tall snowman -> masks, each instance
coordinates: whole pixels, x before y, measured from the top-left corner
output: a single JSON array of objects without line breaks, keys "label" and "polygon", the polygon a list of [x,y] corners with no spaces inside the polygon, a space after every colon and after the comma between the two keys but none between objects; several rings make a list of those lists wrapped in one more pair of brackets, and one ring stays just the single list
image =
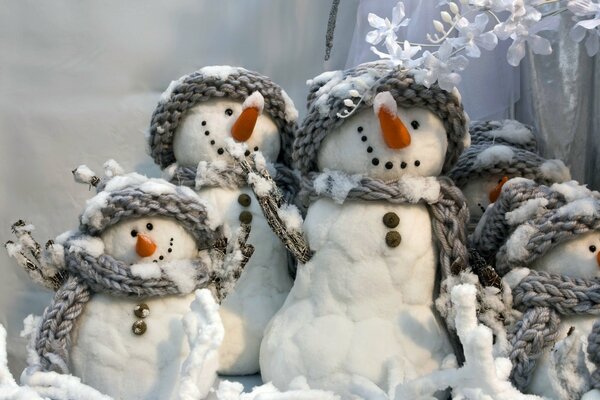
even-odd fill
[{"label": "tall snowman", "polygon": [[[97,185],[100,192],[88,201],[77,230],[67,232],[48,245],[43,257],[44,265],[56,268],[55,281],[59,284],[51,304],[45,310],[35,336],[35,357],[30,357],[30,369],[74,374],[86,384],[116,399],[162,400],[179,398],[181,391],[192,387],[198,396],[206,396],[216,376],[218,354],[206,354],[205,370],[194,369],[192,365],[202,359],[198,353],[191,354],[194,346],[185,327],[185,320],[196,297],[195,289],[210,288],[219,302],[234,285],[251,251],[241,241],[242,247],[229,247],[227,253],[220,247],[221,237],[220,229],[211,216],[210,207],[190,188],[176,186],[162,179],[152,179],[133,173],[114,177]],[[33,243],[25,239],[27,225],[18,225],[14,227],[22,243]],[[8,243],[9,253],[19,260],[24,253],[16,244]],[[195,326],[200,335],[223,335],[218,332],[202,331],[209,326]],[[76,170],[76,175],[82,172],[83,167]],[[181,383],[189,379],[189,386]]]},{"label": "tall snowman", "polygon": [[600,313],[599,284],[600,270],[600,193],[591,191],[573,181],[549,186],[538,185],[531,180],[513,179],[505,185],[497,202],[489,208],[477,229],[478,238],[474,243],[485,252],[495,248],[495,268],[512,287],[514,307],[524,313],[510,329],[512,346],[510,357],[513,364],[511,378],[518,388],[526,392],[554,399],[577,399],[592,388],[600,389],[600,325],[597,318]]},{"label": "tall snowman", "polygon": [[172,182],[193,187],[215,210],[215,219],[224,226],[226,238],[244,222],[252,225],[249,243],[254,245],[255,251],[235,289],[225,301],[220,310],[225,329],[225,338],[220,350],[220,372],[224,374],[251,374],[259,371],[259,347],[267,323],[283,303],[292,285],[292,280],[289,273],[287,252],[268,225],[256,198],[247,185],[245,174],[227,152],[227,141],[232,139],[247,146],[246,155],[260,151],[274,168],[275,179],[288,194],[293,187],[293,175],[287,167],[291,161],[291,144],[298,114],[291,100],[284,91],[267,77],[239,67],[221,66],[209,66],[175,80],[163,94],[153,114],[149,134],[150,154]]},{"label": "tall snowman", "polygon": [[311,387],[333,390],[344,398],[353,398],[351,385],[354,374],[361,376],[388,390],[387,372],[393,370],[403,382],[440,368],[443,361],[453,350],[444,326],[437,317],[433,305],[439,286],[439,276],[448,276],[467,267],[465,228],[468,211],[461,193],[450,181],[438,176],[450,169],[468,141],[467,119],[458,98],[434,85],[430,88],[417,84],[409,72],[390,69],[382,63],[370,63],[345,71],[327,72],[310,81],[309,110],[294,143],[294,162],[304,177],[301,197],[311,199],[302,230],[313,254],[308,262],[299,265],[295,283],[284,305],[270,323],[261,346],[261,370],[264,381],[272,381],[278,388],[286,388],[295,377],[304,375]]}]

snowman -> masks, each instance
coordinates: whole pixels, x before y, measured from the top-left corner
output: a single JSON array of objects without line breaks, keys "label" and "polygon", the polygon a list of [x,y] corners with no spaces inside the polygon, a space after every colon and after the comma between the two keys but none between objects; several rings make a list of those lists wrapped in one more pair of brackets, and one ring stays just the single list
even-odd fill
[{"label": "snowman", "polygon": [[531,179],[542,184],[562,183],[571,179],[569,170],[562,161],[553,159],[547,161],[531,150],[537,148],[531,130],[516,121],[508,120],[483,123],[476,123],[471,126],[472,145],[461,156],[449,175],[463,192],[468,203],[470,215],[469,232],[472,232],[489,204],[495,202],[499,195],[502,187],[510,178],[520,177]]},{"label": "snowman", "polygon": [[283,303],[292,285],[292,280],[288,268],[288,253],[268,225],[256,198],[246,183],[245,174],[227,152],[227,142],[232,139],[244,145],[246,154],[261,152],[267,161],[276,167],[275,179],[288,194],[294,185],[292,171],[285,167],[291,160],[291,144],[297,113],[291,100],[282,89],[265,76],[241,68],[225,66],[212,66],[203,68],[172,83],[164,93],[152,117],[149,138],[151,155],[172,182],[193,187],[201,197],[213,207],[215,220],[224,226],[224,233],[227,238],[244,222],[252,226],[249,243],[254,245],[255,251],[235,289],[221,306],[220,312],[225,328],[225,338],[220,350],[220,373],[228,375],[241,375],[257,373],[259,369],[259,347],[267,323]]},{"label": "snowman", "polygon": [[[575,182],[555,184],[550,187],[538,186],[532,181],[521,179],[504,187],[497,203],[491,206],[478,229],[483,238],[495,238],[503,244],[497,244],[496,269],[513,289],[513,306],[524,313],[510,330],[512,339],[511,360],[513,364],[512,379],[517,386],[526,392],[554,399],[576,399],[599,384],[600,353],[591,338],[600,334],[600,325],[595,327],[600,311],[597,296],[600,286],[597,279],[600,275],[600,193],[591,191]],[[503,236],[498,226],[502,216],[508,228]]]},{"label": "snowman", "polygon": [[[176,398],[191,344],[187,338],[184,319],[196,297],[194,291],[200,288],[210,288],[219,302],[234,285],[252,250],[241,241],[237,247],[229,245],[227,255],[219,245],[221,234],[208,205],[187,187],[178,187],[161,179],[152,179],[134,173],[112,177],[101,182],[94,176],[91,182],[98,187],[99,193],[89,200],[81,216],[79,229],[65,233],[49,244],[45,260],[54,262],[63,278],[51,304],[45,311],[36,334],[35,351],[40,363],[30,368],[74,374],[86,384],[113,398],[132,399],[167,399]],[[212,380],[216,375],[217,351],[205,367],[214,366]],[[26,226],[21,224],[15,228],[21,237]],[[82,167],[74,172],[77,177],[87,167]]]},{"label": "snowman", "polygon": [[[433,304],[439,282],[437,276],[439,266],[443,277],[456,273],[467,266],[464,227],[468,215],[462,194],[448,181],[437,177],[451,168],[468,140],[465,114],[457,96],[434,86],[427,88],[416,83],[410,73],[393,69],[382,63],[370,63],[345,71],[327,72],[310,81],[309,110],[294,142],[294,159],[304,177],[302,197],[311,200],[302,228],[313,257],[298,266],[295,283],[283,306],[270,323],[262,343],[260,359],[263,379],[284,390],[298,376],[304,376],[311,387],[335,391],[343,398],[353,398],[352,383],[354,375],[369,380],[387,392],[387,375],[392,369],[404,382],[440,368],[443,361],[453,350],[444,326],[437,317]],[[448,235],[447,227],[455,231]]]}]

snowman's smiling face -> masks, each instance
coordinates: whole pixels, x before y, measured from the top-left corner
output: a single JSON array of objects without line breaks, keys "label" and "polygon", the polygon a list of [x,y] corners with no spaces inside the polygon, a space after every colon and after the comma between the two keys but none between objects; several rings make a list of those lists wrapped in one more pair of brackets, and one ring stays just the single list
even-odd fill
[{"label": "snowman's smiling face", "polygon": [[448,143],[447,135],[442,122],[436,115],[426,109],[418,108],[397,108],[396,114],[406,128],[410,136],[410,144],[403,148],[390,148],[384,138],[379,117],[372,109],[364,109],[348,119],[339,127],[331,131],[324,140],[318,154],[317,165],[320,170],[328,169],[339,170],[353,174],[361,174],[386,181],[396,180],[404,175],[423,176],[436,176],[440,174],[444,164]]},{"label": "snowman's smiling face", "polygon": [[162,217],[150,217],[122,221],[107,229],[101,236],[105,246],[105,253],[120,261],[130,264],[134,264],[154,262],[159,263],[166,261],[193,259],[197,257],[198,249],[193,236],[174,220]]},{"label": "snowman's smiling face", "polygon": [[537,270],[583,278],[591,278],[600,276],[600,232],[596,231],[581,235],[570,241],[560,244],[532,264],[532,268]]},{"label": "snowman's smiling face", "polygon": [[[209,162],[222,159],[232,160],[226,151],[226,139],[232,137],[232,128],[243,111],[242,102],[226,99],[213,99],[201,103],[187,111],[186,115],[176,131],[173,144],[173,150],[177,163],[184,167],[196,167],[200,161]],[[267,161],[276,161],[280,148],[280,139],[278,129],[273,119],[264,113],[260,113],[250,136],[245,142],[248,148],[248,152],[261,151]]]}]

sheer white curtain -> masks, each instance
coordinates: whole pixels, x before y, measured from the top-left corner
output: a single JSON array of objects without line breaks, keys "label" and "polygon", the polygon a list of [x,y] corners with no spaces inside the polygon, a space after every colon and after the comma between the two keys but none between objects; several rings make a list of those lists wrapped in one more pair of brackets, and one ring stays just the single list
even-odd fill
[{"label": "sheer white curtain", "polygon": [[[19,218],[26,218],[37,226],[35,235],[42,243],[59,233],[77,227],[77,216],[92,192],[72,180],[71,169],[83,162],[98,172],[107,158],[115,158],[128,171],[135,170],[156,176],[159,172],[145,152],[143,135],[160,92],[166,88],[171,80],[205,65],[218,64],[240,65],[264,73],[285,88],[303,114],[306,91],[305,81],[323,71],[324,42],[330,2],[321,0],[181,0],[166,2],[158,0],[102,1],[57,0],[50,2],[23,0],[6,0],[0,8],[0,47],[2,54],[0,65],[0,243],[10,240],[10,224]],[[17,375],[24,365],[25,343],[19,336],[23,318],[30,313],[41,314],[52,294],[36,287],[5,253],[4,249],[0,249],[0,322],[8,327],[10,367]],[[328,64],[329,68],[344,68],[356,13],[355,1],[345,0],[338,24],[335,53]]]}]

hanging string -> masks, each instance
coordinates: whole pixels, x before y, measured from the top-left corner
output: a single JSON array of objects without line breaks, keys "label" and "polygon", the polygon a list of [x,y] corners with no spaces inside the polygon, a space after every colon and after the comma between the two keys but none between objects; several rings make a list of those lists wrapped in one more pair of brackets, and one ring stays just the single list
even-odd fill
[{"label": "hanging string", "polygon": [[339,4],[341,0],[333,0],[329,16],[326,35],[326,40],[325,61],[329,60],[333,43],[334,33]]}]

